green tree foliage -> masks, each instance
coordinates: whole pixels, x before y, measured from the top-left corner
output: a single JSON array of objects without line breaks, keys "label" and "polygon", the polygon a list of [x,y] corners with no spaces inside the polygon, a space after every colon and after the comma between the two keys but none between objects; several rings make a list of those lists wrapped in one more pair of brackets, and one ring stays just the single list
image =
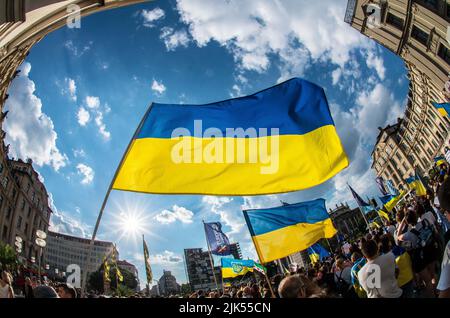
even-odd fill
[{"label": "green tree foliage", "polygon": [[0,242],[0,267],[10,267],[16,265],[18,261],[16,253],[14,249],[14,248],[7,244]]}]

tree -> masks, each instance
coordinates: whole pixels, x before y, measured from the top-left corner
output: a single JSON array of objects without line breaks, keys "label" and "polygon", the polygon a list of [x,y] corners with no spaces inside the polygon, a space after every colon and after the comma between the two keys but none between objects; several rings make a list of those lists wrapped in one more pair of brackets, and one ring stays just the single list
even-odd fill
[{"label": "tree", "polygon": [[10,245],[6,244],[0,242],[0,263],[1,267],[9,267],[13,265],[16,265],[18,261],[17,256],[15,251]]},{"label": "tree", "polygon": [[181,294],[184,296],[188,296],[191,292],[190,284],[186,283],[181,285]]}]

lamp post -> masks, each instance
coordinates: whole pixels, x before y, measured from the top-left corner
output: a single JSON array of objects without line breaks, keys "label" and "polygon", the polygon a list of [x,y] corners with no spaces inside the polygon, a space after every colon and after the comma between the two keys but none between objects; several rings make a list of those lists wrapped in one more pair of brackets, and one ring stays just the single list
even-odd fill
[{"label": "lamp post", "polygon": [[45,240],[47,236],[47,235],[44,231],[40,230],[37,230],[36,233],[37,238],[36,238],[35,242],[39,247],[39,252],[38,269],[38,273],[39,281],[41,278],[41,261],[43,248],[46,246],[46,242]]}]

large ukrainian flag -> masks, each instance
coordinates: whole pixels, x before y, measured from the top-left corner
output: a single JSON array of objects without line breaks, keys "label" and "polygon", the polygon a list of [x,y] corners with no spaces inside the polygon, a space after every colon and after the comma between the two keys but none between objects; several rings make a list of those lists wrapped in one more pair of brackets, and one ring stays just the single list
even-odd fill
[{"label": "large ukrainian flag", "polygon": [[332,238],[337,232],[326,209],[324,199],[318,199],[313,201],[305,202],[267,209],[249,210],[244,210],[243,212],[256,249],[262,263],[266,263],[278,259],[285,257],[296,252],[305,250],[322,238]]},{"label": "large ukrainian flag", "polygon": [[[252,195],[286,192],[310,188],[326,181],[348,166],[348,160],[336,131],[323,88],[304,80],[295,78],[250,96],[204,105],[153,104],[142,123],[130,145],[119,169],[113,185],[113,189],[148,193],[173,194]],[[258,136],[231,137],[227,135],[227,129],[252,129],[258,131]],[[260,155],[267,149],[263,147],[268,147],[268,156]],[[262,133],[268,128],[267,134]]]},{"label": "large ukrainian flag", "polygon": [[406,179],[406,181],[408,185],[411,190],[415,190],[417,196],[426,196],[427,192],[425,187],[420,178],[416,175],[412,177]]}]

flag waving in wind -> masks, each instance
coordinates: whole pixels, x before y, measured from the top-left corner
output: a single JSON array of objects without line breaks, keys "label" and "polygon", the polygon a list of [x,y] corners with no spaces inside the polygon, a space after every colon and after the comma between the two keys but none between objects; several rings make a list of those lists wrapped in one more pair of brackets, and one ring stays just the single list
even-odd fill
[{"label": "flag waving in wind", "polygon": [[222,231],[222,226],[220,222],[214,222],[210,223],[204,223],[205,232],[212,254],[224,256],[232,254],[229,247],[230,243],[228,237]]},{"label": "flag waving in wind", "polygon": [[144,238],[144,235],[143,238],[143,243],[144,259],[146,272],[147,284],[151,284],[153,277],[152,270],[150,264],[150,258],[148,248]]},{"label": "flag waving in wind", "polygon": [[440,103],[432,102],[433,106],[438,110],[441,115],[445,117],[450,115],[450,103]]},{"label": "flag waving in wind", "polygon": [[336,234],[336,230],[326,209],[324,199],[317,199],[317,200],[281,206],[273,208],[252,210],[244,210],[243,213],[257,252],[262,263],[266,263],[306,249],[322,238],[331,238]]},{"label": "flag waving in wind", "polygon": [[368,203],[363,200],[350,185],[348,185],[349,189],[350,189],[353,196],[358,205],[365,214],[373,210],[373,207]]},{"label": "flag waving in wind", "polygon": [[326,181],[348,166],[348,160],[336,130],[324,91],[320,86],[298,78],[294,78],[285,82],[252,95],[204,105],[152,104],[137,131],[122,161],[113,184],[113,189],[138,192],[168,194],[254,195],[287,192],[310,188]]}]

